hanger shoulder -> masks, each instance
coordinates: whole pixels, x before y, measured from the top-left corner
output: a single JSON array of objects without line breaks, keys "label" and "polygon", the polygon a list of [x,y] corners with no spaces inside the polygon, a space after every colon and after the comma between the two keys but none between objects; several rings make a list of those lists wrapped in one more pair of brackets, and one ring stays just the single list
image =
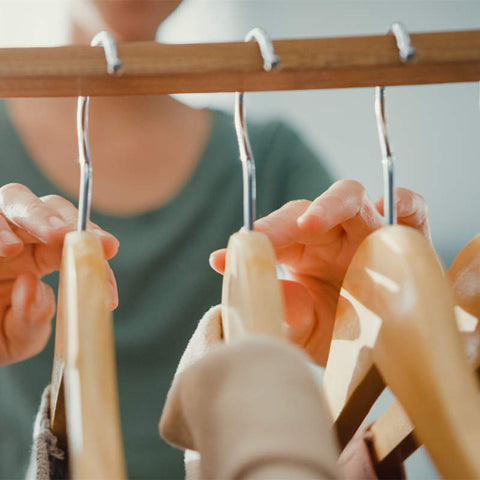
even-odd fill
[{"label": "hanger shoulder", "polygon": [[375,401],[384,389],[384,383],[373,361],[371,349],[376,340],[380,320],[361,306],[346,290],[342,289],[337,309],[334,331],[322,386],[341,448],[345,447],[360,425]]},{"label": "hanger shoulder", "polygon": [[391,227],[380,232],[375,247],[387,261],[381,262],[377,254],[369,263],[369,271],[365,269],[365,281],[372,281],[372,293],[381,300],[375,304],[376,312],[383,320],[372,354],[375,363],[385,381],[402,405],[415,426],[419,438],[424,444],[441,474],[446,478],[480,477],[480,408],[478,384],[468,364],[456,326],[453,291],[433,249],[426,239],[417,231],[404,227]]},{"label": "hanger shoulder", "polygon": [[[352,317],[350,328],[336,328],[333,341],[343,343],[343,356],[349,355],[348,344],[353,345],[352,350],[356,356],[346,373],[336,369],[337,379],[350,398],[352,394],[349,388],[353,377],[359,386],[373,364],[404,407],[416,428],[420,439],[425,445],[443,476],[480,476],[479,462],[474,451],[480,449],[480,410],[477,397],[478,387],[466,360],[456,327],[452,289],[429,242],[414,230],[406,227],[396,226],[381,229],[369,236],[359,248],[351,263],[343,286],[356,310],[357,316]],[[330,386],[327,382],[327,398],[331,405],[332,398],[328,393]],[[362,353],[369,361],[360,361]],[[330,385],[336,380],[330,375]],[[340,363],[337,357],[333,366]]]},{"label": "hanger shoulder", "polygon": [[[372,354],[382,322],[376,311],[375,303],[379,301],[372,293],[371,283],[363,281],[364,269],[368,269],[373,257],[376,263],[383,260],[388,263],[388,259],[378,258],[383,254],[374,247],[378,237],[378,233],[369,236],[359,247],[347,271],[341,291],[337,309],[331,345],[322,385],[322,389],[326,398],[340,445],[343,449],[351,439],[373,404],[386,386],[375,365]],[[394,265],[392,275],[396,274]]]},{"label": "hanger shoulder", "polygon": [[126,478],[120,424],[112,318],[107,305],[107,281],[105,263],[102,247],[97,237],[89,232],[72,232],[65,237],[62,265],[61,303],[63,319],[64,337],[64,348],[62,355],[65,360],[64,379],[69,456],[73,478]]},{"label": "hanger shoulder", "polygon": [[[457,326],[463,338],[465,350],[471,365],[477,372],[480,367],[480,331],[479,327],[480,313],[480,235],[476,235],[458,254],[447,273],[447,277],[452,282],[457,312]],[[386,462],[394,455],[403,460],[407,458],[417,449],[419,445],[414,436],[414,428],[407,415],[396,399],[390,408],[372,426],[372,443],[375,456],[379,464]]]},{"label": "hanger shoulder", "polygon": [[452,283],[455,292],[456,304],[470,314],[480,320],[480,233],[470,241],[460,252],[454,260],[448,271],[447,276]]},{"label": "hanger shoulder", "polygon": [[[404,315],[407,307],[411,315],[420,310],[422,299],[418,298],[410,305],[400,303],[406,299],[399,292],[410,289],[414,294],[420,277],[425,281],[425,275],[420,267],[415,266],[421,264],[426,250],[424,239],[411,228],[399,226],[392,226],[380,229],[368,236],[357,250],[346,273],[339,300],[331,346],[322,387],[330,409],[341,446],[345,446],[358,428],[374,403],[385,387],[384,381],[378,370],[374,354],[385,319],[391,321]],[[438,261],[429,255],[429,262],[433,261],[435,266],[439,266]],[[435,280],[426,282],[435,290]]]},{"label": "hanger shoulder", "polygon": [[263,334],[279,338],[284,338],[283,332],[284,308],[280,285],[276,273],[276,263],[273,248],[267,236],[259,232],[243,230],[232,235],[228,241],[222,296],[222,320],[224,336],[227,341],[247,333]]}]

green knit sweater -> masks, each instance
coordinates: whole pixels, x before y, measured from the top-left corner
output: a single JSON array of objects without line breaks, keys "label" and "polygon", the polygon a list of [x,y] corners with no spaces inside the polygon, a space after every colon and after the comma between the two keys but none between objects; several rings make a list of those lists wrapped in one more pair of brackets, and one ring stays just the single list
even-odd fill
[{"label": "green knit sweater", "polygon": [[[221,277],[209,268],[208,257],[211,252],[226,245],[230,235],[242,226],[242,177],[232,116],[215,110],[212,132],[196,169],[184,188],[173,200],[157,209],[132,217],[114,217],[92,211],[92,220],[121,240],[119,254],[110,262],[118,282],[120,305],[114,314],[115,334],[122,429],[129,474],[129,478],[171,479],[184,477],[182,454],[161,441],[158,432],[158,422],[166,395],[179,359],[199,319],[209,307],[221,301]],[[264,216],[290,200],[301,198],[313,199],[330,185],[330,176],[312,152],[294,131],[281,122],[250,123],[249,132],[257,167],[257,203],[258,217]],[[28,460],[33,422],[42,391],[50,380],[53,352],[53,335],[46,349],[39,355],[27,361],[0,369],[0,479],[23,478]],[[0,136],[1,154],[0,185],[12,182],[23,183],[38,195],[62,194],[40,171],[29,157],[8,117],[4,102],[0,102]],[[56,290],[57,274],[49,276],[48,281]]]}]

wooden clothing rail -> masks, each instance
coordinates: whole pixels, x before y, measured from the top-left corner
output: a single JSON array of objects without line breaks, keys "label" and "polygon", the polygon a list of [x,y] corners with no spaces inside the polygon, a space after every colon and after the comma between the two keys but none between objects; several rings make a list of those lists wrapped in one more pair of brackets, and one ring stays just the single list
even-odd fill
[{"label": "wooden clothing rail", "polygon": [[258,45],[254,42],[203,44],[162,44],[151,42],[118,44],[118,52],[124,67],[116,77],[107,73],[103,47],[73,46],[45,48],[16,48],[0,49],[0,97],[22,97],[136,95],[214,92],[293,90],[382,86],[480,81],[480,30],[468,31],[411,34],[411,41],[417,52],[414,59],[406,63],[401,62],[394,35],[284,40],[274,41],[275,50],[280,59],[280,65],[270,72],[264,72]]}]

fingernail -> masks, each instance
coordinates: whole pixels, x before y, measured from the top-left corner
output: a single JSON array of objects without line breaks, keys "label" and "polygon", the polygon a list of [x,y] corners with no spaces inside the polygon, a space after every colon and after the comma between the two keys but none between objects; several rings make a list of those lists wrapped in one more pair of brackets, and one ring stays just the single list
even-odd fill
[{"label": "fingernail", "polygon": [[301,229],[305,228],[307,229],[314,228],[318,228],[322,223],[321,216],[316,214],[308,213],[309,214],[304,214],[297,219],[297,224]]},{"label": "fingernail", "polygon": [[59,217],[53,216],[48,219],[48,224],[55,229],[58,229],[68,227],[68,224],[62,219]]},{"label": "fingernail", "polygon": [[214,262],[213,264],[214,260],[215,252],[214,252],[210,254],[209,259],[209,263],[210,267],[214,268]]},{"label": "fingernail", "polygon": [[[42,282],[38,282],[36,287],[35,296],[29,306],[30,312],[34,312],[40,310],[44,307],[46,296],[46,286]],[[31,323],[36,323],[37,319],[34,314],[31,318]]]},{"label": "fingernail", "polygon": [[117,288],[110,282],[109,281],[108,286],[110,302],[110,311],[114,310],[118,307],[119,303]]},{"label": "fingernail", "polygon": [[98,227],[93,227],[88,229],[101,237],[106,238],[113,239],[117,240],[115,236],[112,234]]},{"label": "fingernail", "polygon": [[308,215],[304,214],[300,216],[297,220],[297,224],[301,226],[302,225],[305,223],[308,217]]},{"label": "fingernail", "polygon": [[33,306],[35,307],[40,306],[44,303],[44,299],[46,291],[46,287],[43,283],[39,282],[37,285],[36,293],[34,301],[32,305]]},{"label": "fingernail", "polygon": [[1,243],[8,245],[14,244],[21,243],[20,239],[14,234],[12,232],[4,230],[6,231],[0,231],[0,239]]},{"label": "fingernail", "polygon": [[303,213],[297,220],[297,224],[302,224],[306,222],[309,217],[314,218],[314,219],[321,218],[325,216],[325,209],[321,206],[313,206]]},{"label": "fingernail", "polygon": [[98,233],[101,236],[105,238],[113,239],[117,241],[117,238],[112,234],[108,232],[101,230],[99,230]]}]

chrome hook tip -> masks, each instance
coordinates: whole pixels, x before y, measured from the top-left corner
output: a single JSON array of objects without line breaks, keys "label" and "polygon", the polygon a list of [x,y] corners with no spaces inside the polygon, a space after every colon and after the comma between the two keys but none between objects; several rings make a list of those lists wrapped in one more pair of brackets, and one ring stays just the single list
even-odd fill
[{"label": "chrome hook tip", "polygon": [[255,27],[246,34],[245,41],[248,42],[254,39],[259,45],[261,54],[264,62],[263,66],[264,70],[268,72],[280,64],[280,57],[275,54],[274,50],[273,43],[268,34],[263,28],[259,27]]},{"label": "chrome hook tip", "polygon": [[91,42],[90,46],[102,46],[104,49],[105,56],[107,63],[107,72],[112,75],[118,73],[122,66],[122,63],[118,55],[116,43],[112,36],[106,31],[101,31],[95,35]]},{"label": "chrome hook tip", "polygon": [[115,74],[120,70],[122,66],[122,63],[119,59],[112,64],[107,64],[107,72],[110,74]]},{"label": "chrome hook tip", "polygon": [[400,57],[403,62],[410,60],[416,56],[416,49],[412,46],[410,37],[408,31],[403,23],[398,21],[393,23],[389,31],[394,34],[397,44],[399,51]]},{"label": "chrome hook tip", "polygon": [[272,58],[271,58],[269,62],[265,62],[264,65],[264,70],[268,72],[272,70],[273,68],[277,67],[280,63],[280,57],[278,57],[275,53]]}]

